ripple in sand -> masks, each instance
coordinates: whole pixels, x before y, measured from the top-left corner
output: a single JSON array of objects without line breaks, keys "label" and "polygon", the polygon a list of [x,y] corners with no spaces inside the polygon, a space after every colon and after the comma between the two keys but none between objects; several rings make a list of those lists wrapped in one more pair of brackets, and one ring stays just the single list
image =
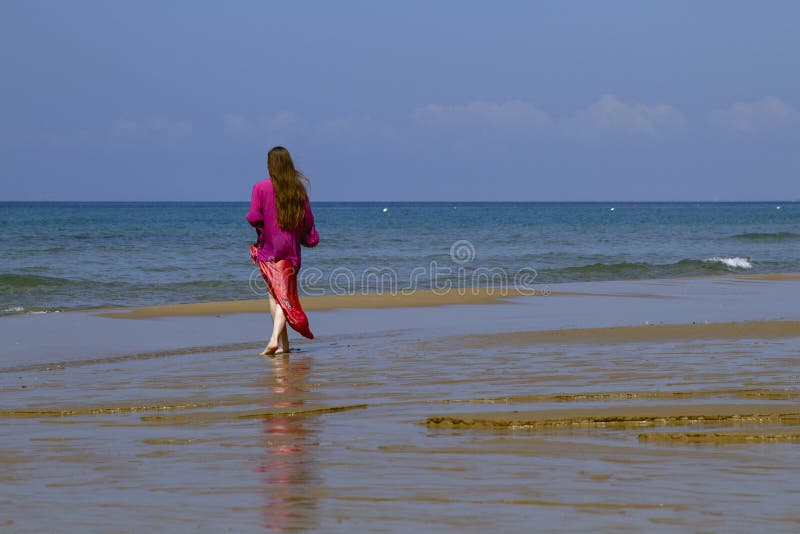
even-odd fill
[{"label": "ripple in sand", "polygon": [[616,407],[591,409],[499,412],[427,417],[425,424],[430,427],[492,429],[590,428],[595,427],[626,428],[657,426],[675,426],[695,424],[722,424],[767,423],[800,424],[800,412],[797,405],[783,405],[771,404],[755,405],[732,404],[728,405],[691,405],[632,407]]},{"label": "ripple in sand", "polygon": [[679,433],[667,433],[663,432],[643,433],[638,435],[639,441],[650,442],[675,443],[712,443],[716,444],[733,443],[763,443],[800,441],[800,432],[753,432],[738,431],[734,432]]}]

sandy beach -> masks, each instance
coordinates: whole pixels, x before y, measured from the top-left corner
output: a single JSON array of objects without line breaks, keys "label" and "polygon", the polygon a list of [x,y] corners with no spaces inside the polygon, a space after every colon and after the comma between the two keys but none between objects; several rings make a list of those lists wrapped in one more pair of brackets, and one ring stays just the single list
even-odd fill
[{"label": "sandy beach", "polygon": [[0,366],[0,417],[2,423],[0,522],[8,531],[48,532],[54,524],[71,531],[304,529],[329,532],[377,529],[395,532],[484,531],[529,532],[532,522],[549,531],[790,531],[798,528],[800,441],[800,276],[778,275],[563,284],[534,296],[475,294],[356,295],[305,299],[317,340],[297,340],[293,354],[272,359],[258,356],[269,322],[263,300],[7,317],[0,324],[9,354]]}]

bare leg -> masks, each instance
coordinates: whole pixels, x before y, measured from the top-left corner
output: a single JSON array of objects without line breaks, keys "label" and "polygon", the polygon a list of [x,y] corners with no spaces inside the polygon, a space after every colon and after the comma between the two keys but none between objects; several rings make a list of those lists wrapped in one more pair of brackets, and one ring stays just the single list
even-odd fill
[{"label": "bare leg", "polygon": [[[290,353],[290,347],[288,337],[288,333],[285,325],[279,337],[280,349],[276,352],[283,353]],[[269,293],[270,313],[274,323],[275,315],[275,310],[278,305],[274,298]]]},{"label": "bare leg", "polygon": [[[275,311],[277,304],[274,298],[271,293],[268,293],[268,297],[269,307],[270,316],[274,327],[275,315]],[[276,349],[274,349],[268,344],[265,348],[260,354],[263,355],[271,355],[275,353]]]},{"label": "bare leg", "polygon": [[279,347],[279,341],[283,341],[282,338],[286,331],[286,320],[284,312],[280,306],[276,306],[273,324],[273,331],[267,348],[271,348],[274,347],[273,353],[277,351]]},{"label": "bare leg", "polygon": [[278,305],[270,295],[270,309],[273,320],[273,329],[271,337],[267,346],[261,354],[264,355],[273,355],[279,350],[279,341],[284,342],[284,349],[288,349],[288,336],[286,332],[286,319],[282,308]]},{"label": "bare leg", "polygon": [[287,354],[290,352],[290,348],[287,329],[285,325],[280,336],[280,352]]}]

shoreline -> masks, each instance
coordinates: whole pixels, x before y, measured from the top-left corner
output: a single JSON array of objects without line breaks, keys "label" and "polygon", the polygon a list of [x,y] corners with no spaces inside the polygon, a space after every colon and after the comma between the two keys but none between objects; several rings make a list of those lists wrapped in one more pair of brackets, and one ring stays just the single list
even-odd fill
[{"label": "shoreline", "polygon": [[[442,293],[431,290],[419,290],[411,292],[379,293],[359,293],[338,295],[303,296],[300,300],[305,311],[328,311],[338,309],[370,309],[497,304],[516,297],[555,297],[572,296],[640,298],[670,298],[663,295],[641,293],[561,291],[551,291],[549,286],[542,285],[542,289],[520,291],[506,288],[454,288]],[[256,299],[169,304],[119,308],[99,308],[88,310],[69,310],[87,312],[102,317],[124,319],[146,319],[162,317],[195,316],[216,316],[247,313],[264,313],[268,311],[266,297]],[[779,281],[800,281],[800,273],[766,273],[762,274],[733,274],[697,277],[684,277],[653,279],[610,280],[597,283],[614,282],[656,282],[705,279],[712,280]],[[573,284],[593,282],[569,282]]]},{"label": "shoreline", "polygon": [[[432,290],[421,290],[410,293],[361,293],[341,295],[304,296],[300,298],[303,308],[307,311],[328,311],[338,309],[371,309],[425,307],[456,305],[477,305],[494,304],[516,297],[587,296],[664,298],[657,295],[538,291],[534,293],[515,290],[495,290],[491,288],[467,288],[462,291],[456,288],[439,295]],[[161,317],[225,315],[244,313],[264,313],[268,311],[266,297],[258,299],[172,304],[115,309],[98,309],[90,312],[102,317],[130,319],[143,319]]]}]

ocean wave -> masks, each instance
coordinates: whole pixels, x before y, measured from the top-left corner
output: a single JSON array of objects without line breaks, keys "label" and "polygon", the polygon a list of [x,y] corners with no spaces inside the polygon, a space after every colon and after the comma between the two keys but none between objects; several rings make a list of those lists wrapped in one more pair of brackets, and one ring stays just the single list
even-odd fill
[{"label": "ocean wave", "polygon": [[542,281],[553,282],[587,281],[600,280],[615,280],[691,276],[703,276],[728,273],[742,269],[753,269],[751,258],[735,257],[713,257],[704,259],[683,259],[674,263],[660,264],[644,262],[597,263],[561,268],[539,270]]},{"label": "ocean wave", "polygon": [[248,285],[247,278],[234,278],[224,274],[222,279],[175,280],[150,283],[143,280],[83,280],[17,273],[0,273],[0,316],[4,316],[110,307],[153,305],[171,303],[226,300],[251,297],[252,293]]},{"label": "ocean wave", "polygon": [[752,269],[752,264],[749,258],[735,257],[724,258],[720,257],[714,257],[712,258],[704,259],[703,262],[718,262],[732,269]]},{"label": "ocean wave", "polygon": [[54,313],[58,313],[62,310],[56,309],[49,310],[41,309],[28,309],[22,306],[12,306],[0,310],[0,316],[20,315],[27,314],[31,315],[40,314]]},{"label": "ocean wave", "polygon": [[795,240],[800,239],[800,234],[792,232],[768,232],[766,233],[756,232],[750,233],[741,233],[730,236],[731,239],[750,241],[767,241],[765,242],[778,241]]},{"label": "ocean wave", "polygon": [[6,287],[13,288],[51,287],[55,287],[65,283],[73,282],[71,280],[55,277],[21,274],[5,273],[0,275],[0,288]]},{"label": "ocean wave", "polygon": [[0,290],[22,290],[55,288],[64,289],[83,289],[100,288],[135,291],[162,290],[179,289],[188,287],[209,288],[225,287],[233,283],[246,285],[246,279],[238,279],[234,277],[225,276],[229,279],[203,279],[148,283],[141,281],[120,280],[114,281],[84,280],[25,274],[5,273],[0,275]]}]

